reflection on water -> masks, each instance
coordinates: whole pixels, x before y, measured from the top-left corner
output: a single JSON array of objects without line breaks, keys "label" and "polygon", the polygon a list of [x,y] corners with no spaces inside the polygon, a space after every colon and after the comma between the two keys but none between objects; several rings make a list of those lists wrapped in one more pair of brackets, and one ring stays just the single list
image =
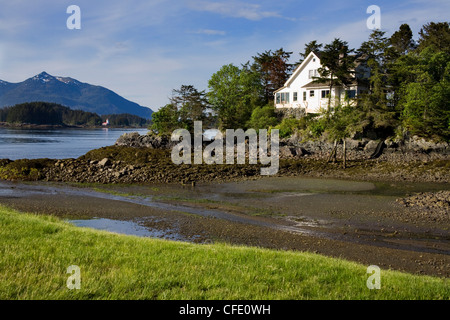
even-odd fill
[{"label": "reflection on water", "polygon": [[25,143],[52,143],[59,142],[59,140],[41,139],[35,138],[31,136],[29,137],[0,137],[0,143],[3,144],[8,143],[12,144]]},{"label": "reflection on water", "polygon": [[86,129],[22,129],[0,128],[0,159],[5,158],[13,160],[28,158],[26,159],[49,158],[54,159],[77,158],[83,155],[90,150],[112,145],[123,133],[136,132],[143,134],[147,133],[148,129],[130,129],[108,128]]},{"label": "reflection on water", "polygon": [[117,233],[129,235],[133,235],[142,237],[146,237],[161,238],[173,240],[185,240],[182,236],[171,230],[160,230],[148,228],[140,225],[139,223],[131,221],[115,220],[103,218],[94,218],[96,219],[76,220],[67,220],[71,223],[79,227],[86,227],[101,230]]}]

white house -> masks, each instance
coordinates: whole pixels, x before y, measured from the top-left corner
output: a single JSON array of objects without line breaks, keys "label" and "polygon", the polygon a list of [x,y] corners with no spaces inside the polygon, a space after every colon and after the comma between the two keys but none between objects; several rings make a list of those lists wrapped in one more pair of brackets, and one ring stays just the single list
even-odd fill
[{"label": "white house", "polygon": [[[329,97],[330,91],[329,84],[325,83],[314,83],[314,77],[319,77],[318,70],[321,66],[320,57],[320,53],[316,52],[311,52],[306,58],[294,71],[283,87],[274,92],[274,100],[276,108],[303,108],[306,113],[317,113],[328,107]],[[333,86],[331,96],[331,107],[346,100],[346,95],[351,100],[359,95],[362,91],[367,90],[367,86],[363,84],[370,75],[370,70],[365,64],[361,63],[361,59],[357,59],[358,62],[355,65],[355,78],[351,85],[347,87],[337,86]]]}]

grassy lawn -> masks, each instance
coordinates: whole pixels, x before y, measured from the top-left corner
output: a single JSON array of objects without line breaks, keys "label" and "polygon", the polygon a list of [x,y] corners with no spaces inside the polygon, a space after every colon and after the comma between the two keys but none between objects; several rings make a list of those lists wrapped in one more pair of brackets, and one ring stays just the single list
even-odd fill
[{"label": "grassy lawn", "polygon": [[[381,290],[369,290],[365,284],[369,276],[366,272],[368,266],[308,253],[270,250],[250,247],[240,247],[223,244],[201,245],[120,235],[76,227],[53,217],[25,214],[0,206],[0,299],[446,299],[450,299],[450,289],[448,279],[412,275],[393,271],[381,270]],[[69,290],[66,285],[68,277],[67,268],[72,265],[79,266],[81,273],[81,289]]]}]

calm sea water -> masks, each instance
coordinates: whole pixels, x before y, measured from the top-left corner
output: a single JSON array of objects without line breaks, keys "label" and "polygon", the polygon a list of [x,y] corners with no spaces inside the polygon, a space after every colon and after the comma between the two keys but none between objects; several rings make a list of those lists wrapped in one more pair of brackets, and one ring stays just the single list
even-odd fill
[{"label": "calm sea water", "polygon": [[20,129],[0,128],[0,159],[5,158],[13,160],[27,158],[27,159],[50,158],[54,159],[77,158],[83,155],[93,149],[111,145],[124,133],[135,132],[142,134],[147,133],[148,129],[127,129],[109,128],[87,129],[51,129],[47,130],[39,129]]}]

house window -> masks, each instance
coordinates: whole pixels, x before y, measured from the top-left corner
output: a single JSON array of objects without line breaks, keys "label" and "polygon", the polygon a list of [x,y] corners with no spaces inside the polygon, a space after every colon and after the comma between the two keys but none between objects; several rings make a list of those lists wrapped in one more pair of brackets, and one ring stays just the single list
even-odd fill
[{"label": "house window", "polygon": [[309,79],[312,79],[314,77],[318,77],[318,73],[317,69],[313,70],[309,70]]},{"label": "house window", "polygon": [[329,96],[330,92],[330,90],[322,90],[321,93],[321,97],[323,98],[327,98]]},{"label": "house window", "polygon": [[289,103],[289,93],[278,93],[277,96],[277,103],[286,104],[284,103]]},{"label": "house window", "polygon": [[347,98],[352,99],[356,97],[356,90],[346,90],[346,94]]},{"label": "house window", "polygon": [[314,90],[310,90],[310,97],[314,97]]},{"label": "house window", "polygon": [[298,94],[299,93],[295,92],[293,94],[293,100],[294,102],[298,100]]},{"label": "house window", "polygon": [[303,101],[306,101],[307,97],[307,93],[305,90],[303,93]]}]

